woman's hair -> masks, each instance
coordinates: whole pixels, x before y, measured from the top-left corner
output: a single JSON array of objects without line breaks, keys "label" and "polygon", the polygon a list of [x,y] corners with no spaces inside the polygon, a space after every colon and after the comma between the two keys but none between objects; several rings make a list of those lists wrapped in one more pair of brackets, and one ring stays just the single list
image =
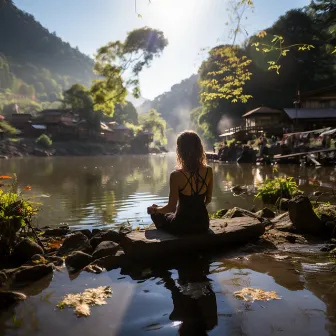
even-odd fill
[{"label": "woman's hair", "polygon": [[190,172],[195,172],[201,167],[206,167],[206,156],[204,151],[202,142],[199,136],[195,132],[191,131],[184,131],[178,136],[177,141],[176,153],[177,155],[177,165],[179,169],[183,168]]}]

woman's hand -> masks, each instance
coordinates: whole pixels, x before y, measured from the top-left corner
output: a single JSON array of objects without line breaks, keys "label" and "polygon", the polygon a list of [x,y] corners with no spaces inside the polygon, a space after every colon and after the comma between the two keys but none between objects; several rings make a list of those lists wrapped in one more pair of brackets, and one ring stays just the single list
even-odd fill
[{"label": "woman's hand", "polygon": [[150,216],[151,215],[155,213],[157,213],[157,211],[158,205],[154,204],[153,205],[147,208],[147,212]]}]

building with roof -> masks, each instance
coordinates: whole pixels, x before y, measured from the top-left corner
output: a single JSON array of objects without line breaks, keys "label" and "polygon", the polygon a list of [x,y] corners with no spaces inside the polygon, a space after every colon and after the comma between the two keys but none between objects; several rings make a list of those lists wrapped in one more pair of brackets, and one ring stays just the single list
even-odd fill
[{"label": "building with roof", "polygon": [[246,127],[278,127],[280,122],[281,124],[283,121],[283,111],[275,109],[270,108],[265,106],[261,106],[261,107],[255,109],[248,112],[242,116],[244,118]]},{"label": "building with roof", "polygon": [[296,130],[309,130],[326,127],[336,127],[336,85],[308,92],[301,95],[299,94],[295,103],[295,108],[285,108],[284,111],[289,123],[293,125]]}]

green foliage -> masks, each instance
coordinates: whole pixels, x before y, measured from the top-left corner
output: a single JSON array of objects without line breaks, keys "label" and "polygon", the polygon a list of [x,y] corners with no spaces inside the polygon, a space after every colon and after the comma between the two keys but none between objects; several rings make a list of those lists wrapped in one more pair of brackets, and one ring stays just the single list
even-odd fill
[{"label": "green foliage", "polygon": [[288,199],[292,198],[295,194],[299,192],[298,184],[294,181],[293,182],[293,177],[274,177],[276,178],[266,179],[265,182],[258,187],[258,192],[255,197],[256,198],[262,199],[262,201],[266,203],[275,204],[278,198],[288,198]]},{"label": "green foliage", "polygon": [[115,105],[124,103],[128,90],[132,91],[133,96],[137,98],[140,96],[140,90],[138,77],[143,68],[149,66],[154,57],[158,57],[161,53],[168,43],[161,31],[146,27],[134,30],[128,34],[124,42],[119,41],[111,42],[104,46],[98,49],[96,57],[94,69],[96,73],[101,79],[95,80],[91,88],[91,92],[94,102],[94,109],[103,111],[105,114],[113,116]]},{"label": "green foliage", "polygon": [[[31,222],[33,216],[36,214],[37,210],[32,202],[25,199],[22,194],[17,193],[17,185],[16,178],[14,178],[14,182],[10,185],[6,187],[2,182],[2,189],[0,189],[0,236],[11,246],[14,242],[16,238],[16,232],[25,227],[27,222]],[[0,176],[1,180],[9,179],[12,177],[6,176]],[[25,190],[30,190],[30,187],[26,187]],[[7,191],[3,189],[7,187]]]},{"label": "green foliage", "polygon": [[51,33],[35,20],[33,16],[17,8],[12,1],[2,2],[0,14],[0,31],[10,33],[6,34],[0,34],[1,53],[0,58],[0,91],[4,89],[9,89],[14,93],[23,95],[29,97],[33,97],[35,90],[38,100],[41,97],[52,100],[61,99],[61,94],[63,89],[67,89],[71,84],[78,82],[86,85],[90,85],[95,76],[93,72],[93,60],[57,37],[55,33]]},{"label": "green foliage", "polygon": [[[278,19],[271,27],[249,38],[240,48],[234,47],[237,56],[230,57],[231,45],[218,46],[211,50],[208,57],[201,66],[199,71],[201,84],[202,110],[193,111],[192,117],[197,129],[208,139],[215,141],[218,133],[241,123],[241,116],[248,111],[262,105],[280,109],[291,106],[296,93],[299,87],[301,92],[305,92],[334,84],[336,79],[335,54],[332,54],[336,34],[329,34],[335,24],[334,18],[331,14],[334,10],[334,1],[323,0],[315,2],[303,9],[289,11]],[[220,127],[222,118],[229,120],[225,127]],[[242,62],[251,60],[251,62],[239,68]],[[250,78],[244,77],[244,71],[251,74]],[[313,6],[319,3],[324,5],[318,9]],[[244,100],[244,94],[253,99]],[[234,73],[233,69],[239,69],[238,74]]]},{"label": "green foliage", "polygon": [[314,208],[314,211],[319,218],[323,220],[323,218],[327,218],[325,219],[332,221],[336,219],[336,207],[328,202],[320,204],[318,206]]},{"label": "green foliage", "polygon": [[209,218],[212,219],[219,219],[223,217],[227,212],[227,210],[225,209],[220,209],[222,210],[218,210],[217,212],[210,214],[209,213]]},{"label": "green foliage", "polygon": [[35,143],[47,149],[51,147],[52,143],[52,141],[47,135],[43,134],[41,135],[36,139]]},{"label": "green foliage", "polygon": [[166,131],[166,122],[161,116],[155,109],[151,109],[150,111],[146,113],[139,116],[139,122],[141,126],[143,131],[145,131],[153,133],[154,137],[154,142],[159,145],[163,146],[167,144]]},{"label": "green foliage", "polygon": [[15,135],[17,131],[16,129],[7,122],[5,121],[0,121],[0,129],[1,129],[6,133],[13,135]]},{"label": "green foliage", "polygon": [[120,124],[130,123],[136,125],[138,124],[138,114],[136,109],[132,103],[128,102],[124,103],[126,104],[120,104],[116,105],[115,110],[114,116],[113,117],[114,121],[115,121]]},{"label": "green foliage", "polygon": [[63,92],[63,107],[66,108],[70,108],[76,111],[78,110],[85,109],[92,109],[93,101],[91,97],[90,92],[84,85],[80,84],[76,84],[72,85],[69,89]]}]

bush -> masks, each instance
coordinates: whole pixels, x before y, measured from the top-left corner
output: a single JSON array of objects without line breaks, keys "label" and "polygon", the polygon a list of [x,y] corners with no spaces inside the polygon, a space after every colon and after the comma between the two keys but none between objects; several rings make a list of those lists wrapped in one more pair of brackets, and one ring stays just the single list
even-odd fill
[{"label": "bush", "polygon": [[293,181],[293,177],[276,177],[278,178],[266,179],[264,183],[258,187],[258,192],[255,197],[262,199],[263,203],[275,204],[278,198],[286,198],[290,199],[296,194],[300,192],[296,182]]},{"label": "bush", "polygon": [[45,148],[50,148],[52,144],[52,141],[47,135],[43,134],[37,138],[35,142],[37,144]]},{"label": "bush", "polygon": [[[16,239],[16,233],[21,229],[26,227],[27,223],[31,223],[33,217],[38,210],[34,208],[33,203],[23,198],[22,193],[19,194],[17,191],[17,183],[15,178],[14,181],[11,185],[7,186],[1,183],[0,196],[0,235],[1,239],[5,241],[11,247]],[[10,176],[0,176],[0,180],[10,179]],[[32,187],[28,186],[23,189],[29,191]]]},{"label": "bush", "polygon": [[5,121],[0,121],[0,129],[1,129],[6,133],[13,135],[15,135],[17,131],[16,129],[7,122]]}]

